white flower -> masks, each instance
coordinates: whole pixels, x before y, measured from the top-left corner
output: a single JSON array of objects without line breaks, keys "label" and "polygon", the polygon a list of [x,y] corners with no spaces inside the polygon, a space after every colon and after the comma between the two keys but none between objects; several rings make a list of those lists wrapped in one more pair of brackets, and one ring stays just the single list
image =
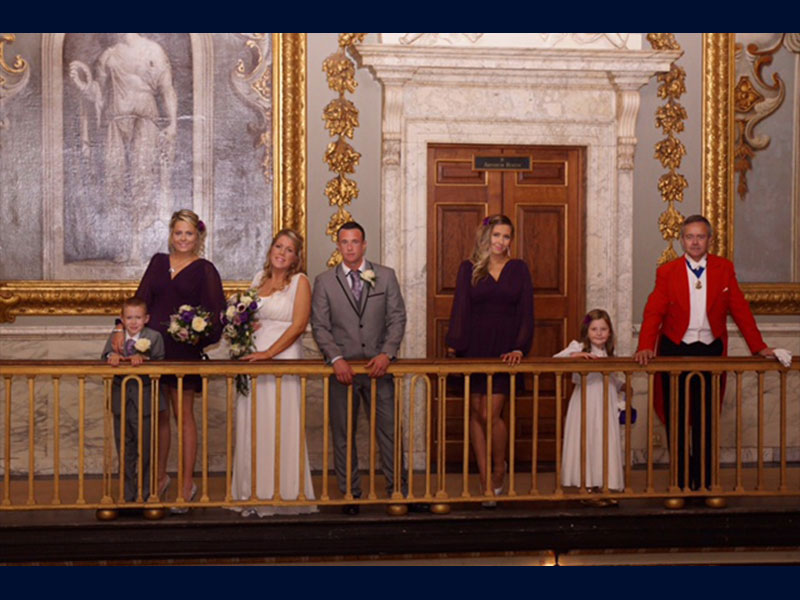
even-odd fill
[{"label": "white flower", "polygon": [[229,306],[226,311],[225,315],[228,320],[234,319],[233,318],[237,311],[235,306]]},{"label": "white flower", "polygon": [[371,269],[366,269],[361,273],[360,278],[364,281],[368,283],[372,287],[374,287],[376,279],[376,273]]},{"label": "white flower", "polygon": [[231,339],[235,337],[237,332],[236,333],[236,328],[231,324],[227,324],[224,328],[223,332],[226,337]]},{"label": "white flower", "polygon": [[184,304],[179,307],[179,312],[187,311],[191,311],[193,310],[192,306]]},{"label": "white flower", "polygon": [[145,338],[140,338],[134,343],[134,348],[137,352],[141,353],[145,353],[149,351],[151,346],[150,340]]},{"label": "white flower", "polygon": [[172,320],[174,321],[171,321],[168,327],[168,332],[172,334],[176,333],[180,330],[181,326],[176,320]]},{"label": "white flower", "polygon": [[241,298],[241,302],[249,306],[253,301],[253,298],[248,295],[246,295]]},{"label": "white flower", "polygon": [[199,333],[204,331],[207,326],[207,321],[201,317],[197,316],[193,318],[191,325],[193,330]]}]

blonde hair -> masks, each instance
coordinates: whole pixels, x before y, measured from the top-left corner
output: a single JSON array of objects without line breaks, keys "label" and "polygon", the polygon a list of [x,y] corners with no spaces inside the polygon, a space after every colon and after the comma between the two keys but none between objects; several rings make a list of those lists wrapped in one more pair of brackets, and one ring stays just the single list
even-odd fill
[{"label": "blonde hair", "polygon": [[169,251],[174,252],[174,247],[171,239],[174,228],[178,221],[183,221],[193,226],[197,231],[197,241],[194,253],[198,256],[202,257],[204,253],[207,230],[205,223],[199,217],[195,212],[189,209],[181,209],[172,214],[169,224],[170,238],[168,243]]},{"label": "blonde hair", "polygon": [[591,343],[588,337],[588,330],[591,323],[596,320],[604,320],[608,326],[609,330],[609,337],[605,344],[605,349],[608,356],[614,356],[615,336],[613,326],[609,315],[605,310],[599,309],[593,309],[588,312],[583,319],[580,332],[581,341],[584,352],[590,352],[591,348]]},{"label": "blonde hair", "polygon": [[259,288],[266,281],[272,277],[272,268],[270,258],[271,251],[278,239],[282,236],[288,237],[294,244],[297,260],[287,271],[284,283],[279,289],[282,289],[288,285],[294,275],[299,272],[302,272],[303,258],[302,254],[303,250],[303,238],[294,230],[290,228],[284,228],[275,234],[268,250],[262,270],[263,274],[258,286]]},{"label": "blonde hair", "polygon": [[473,266],[471,282],[473,286],[483,279],[488,275],[488,266],[490,254],[491,233],[496,225],[508,225],[511,229],[512,240],[514,236],[514,226],[510,219],[505,215],[499,214],[486,217],[476,231],[475,245],[470,260]]}]

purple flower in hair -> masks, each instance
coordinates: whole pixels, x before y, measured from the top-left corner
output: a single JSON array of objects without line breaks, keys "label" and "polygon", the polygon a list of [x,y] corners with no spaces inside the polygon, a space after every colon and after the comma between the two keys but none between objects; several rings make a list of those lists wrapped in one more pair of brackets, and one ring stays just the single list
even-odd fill
[{"label": "purple flower in hair", "polygon": [[583,320],[581,324],[585,326],[588,325],[591,323],[592,319],[588,313]]},{"label": "purple flower in hair", "polygon": [[197,228],[198,232],[203,233],[206,231],[206,227],[205,223],[201,220],[199,220],[197,226]]},{"label": "purple flower in hair", "polygon": [[482,225],[485,226],[489,225],[490,221],[490,219],[488,216],[484,218],[482,222]]}]

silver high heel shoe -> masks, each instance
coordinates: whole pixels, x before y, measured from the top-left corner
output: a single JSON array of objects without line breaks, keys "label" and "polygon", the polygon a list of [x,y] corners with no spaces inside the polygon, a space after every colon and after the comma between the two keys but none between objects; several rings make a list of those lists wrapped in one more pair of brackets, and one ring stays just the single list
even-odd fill
[{"label": "silver high heel shoe", "polygon": [[[189,507],[182,506],[180,507],[170,507],[170,514],[185,514],[189,512]],[[196,496],[198,490],[197,486],[195,482],[193,482],[190,496],[187,502],[193,502]]]}]

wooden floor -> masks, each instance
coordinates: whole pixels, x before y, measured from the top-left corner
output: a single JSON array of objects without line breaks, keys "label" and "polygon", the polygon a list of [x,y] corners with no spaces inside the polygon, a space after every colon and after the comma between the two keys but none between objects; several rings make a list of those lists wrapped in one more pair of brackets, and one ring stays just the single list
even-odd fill
[{"label": "wooden floor", "polygon": [[[711,509],[704,504],[702,497],[690,498],[683,510],[667,510],[660,498],[622,498],[618,507],[594,508],[581,505],[578,496],[536,502],[501,499],[496,509],[483,509],[478,502],[455,501],[448,515],[412,513],[402,517],[388,517],[382,505],[364,505],[359,516],[343,516],[339,506],[323,506],[314,515],[243,518],[237,513],[217,507],[195,508],[186,515],[172,515],[158,521],[147,521],[136,511],[109,522],[97,521],[94,510],[12,510],[0,506],[0,564],[495,564],[546,565],[585,564],[800,564],[800,490],[796,496],[729,497],[727,509]],[[12,480],[12,505],[23,507],[28,497],[27,480]],[[77,481],[63,478],[60,483],[62,502],[72,502],[76,498]],[[209,495],[213,501],[224,497],[225,477],[209,477]],[[50,502],[53,494],[52,481],[36,481],[36,500]],[[765,490],[778,489],[778,470],[765,469],[762,484]],[[100,498],[101,480],[86,480],[86,500],[95,501]],[[447,492],[457,499],[461,492],[461,475],[447,475]],[[800,468],[793,466],[787,472],[787,487],[799,490]],[[645,471],[634,471],[630,484],[635,491],[645,489]],[[540,474],[539,489],[544,492],[553,486],[553,473]],[[744,483],[752,490],[758,476],[754,469],[745,470]],[[723,483],[730,492],[736,474],[723,469]],[[657,470],[656,487],[666,486],[667,471]],[[519,474],[517,489],[527,491],[531,479]],[[416,477],[413,488],[423,492],[424,478]],[[314,476],[315,489],[321,490],[321,477]],[[472,491],[477,493],[476,476],[471,476]],[[331,497],[338,498],[331,476]]]}]

